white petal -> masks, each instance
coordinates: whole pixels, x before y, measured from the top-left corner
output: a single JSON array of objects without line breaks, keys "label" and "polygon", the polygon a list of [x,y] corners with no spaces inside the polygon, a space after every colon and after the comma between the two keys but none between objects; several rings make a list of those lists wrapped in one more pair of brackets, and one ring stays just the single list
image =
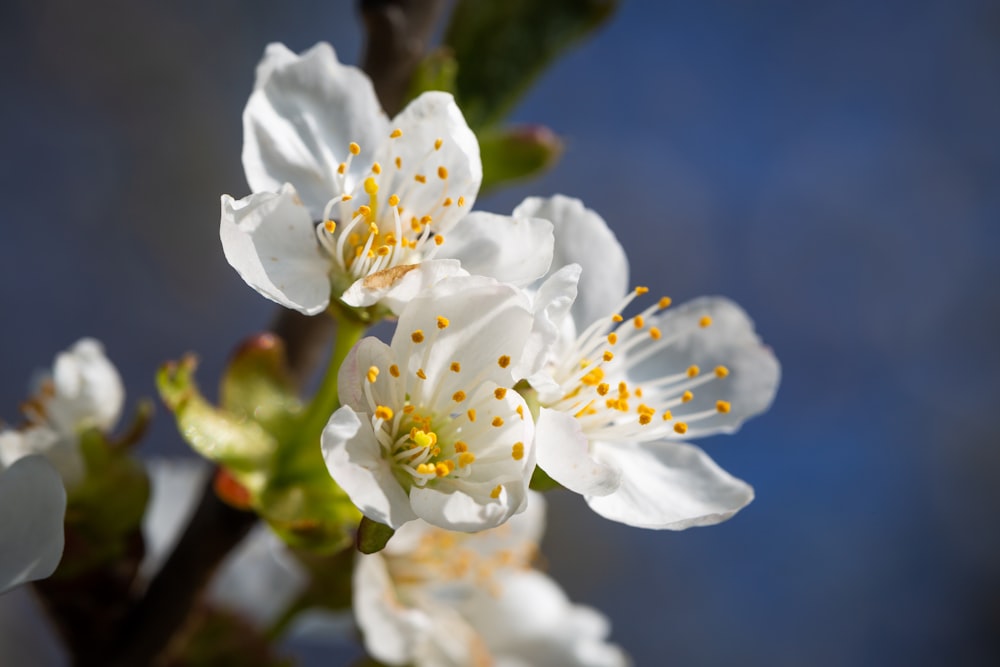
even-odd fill
[{"label": "white petal", "polygon": [[361,512],[370,519],[396,528],[417,517],[411,508],[409,498],[394,476],[389,462],[383,458],[380,445],[374,434],[370,420],[360,418],[349,406],[343,406],[332,415],[322,434],[321,441],[323,454],[328,470],[335,481],[341,486]]},{"label": "white petal", "polygon": [[[393,194],[399,196],[405,219],[430,215],[435,233],[446,234],[472,207],[482,179],[482,168],[478,142],[450,94],[441,92],[426,92],[411,102],[390,124],[403,133],[400,137],[382,143],[375,158],[382,166],[383,172],[379,179],[379,200],[387,199]],[[439,178],[439,169],[443,166],[447,178]],[[452,198],[451,206],[442,205],[446,198]],[[434,149],[437,139],[441,139],[441,149]],[[417,176],[424,177],[425,183],[416,180]],[[460,196],[463,200],[462,206],[457,205]],[[401,167],[395,166],[397,157]]]},{"label": "white petal", "polygon": [[[763,344],[754,331],[753,324],[745,312],[733,302],[721,297],[702,297],[648,320],[650,326],[658,326],[666,338],[679,331],[686,333],[682,338],[638,367],[635,373],[630,373],[630,381],[640,381],[647,378],[682,372],[691,365],[698,365],[702,373],[713,373],[716,366],[724,366],[730,371],[727,377],[713,380],[693,390],[693,400],[674,411],[675,418],[683,421],[683,415],[713,409],[719,399],[730,403],[730,412],[716,414],[709,418],[689,423],[685,439],[716,433],[730,433],[736,431],[745,420],[768,409],[775,395],[780,378],[780,367],[771,350]],[[698,321],[705,315],[711,316],[712,324],[706,328],[698,327]],[[639,354],[645,346],[638,346],[634,351]]]},{"label": "white petal", "polygon": [[46,403],[46,415],[49,421],[61,434],[73,435],[82,428],[93,427],[108,431],[117,423],[124,401],[124,390],[121,378],[116,368],[106,357],[101,342],[91,338],[83,338],[68,350],[59,354],[55,361],[52,378],[56,394]]},{"label": "white petal", "polygon": [[411,661],[416,653],[416,647],[431,624],[431,619],[420,611],[406,608],[398,599],[382,556],[375,554],[357,556],[352,582],[353,594],[352,604],[358,624],[364,635],[365,648],[373,657],[387,664],[400,665]]},{"label": "white petal", "polygon": [[397,315],[408,302],[445,278],[457,276],[467,275],[458,260],[450,259],[438,259],[421,262],[415,265],[401,265],[371,274],[354,282],[341,298],[344,303],[353,307],[365,307],[380,302]]},{"label": "white petal", "polygon": [[588,439],[583,433],[578,420],[569,414],[541,407],[535,428],[537,464],[553,479],[574,492],[592,496],[602,496],[614,492],[620,484],[620,472],[612,462],[596,459],[590,455]]},{"label": "white petal", "polygon": [[299,199],[295,189],[286,184],[279,192],[254,194],[237,201],[227,195],[222,196],[220,236],[227,261],[251,287],[267,298],[308,315],[317,314],[326,308],[330,299],[329,261],[319,246],[312,217]]},{"label": "white petal", "polygon": [[[388,367],[394,363],[394,358],[388,345],[375,337],[366,337],[357,343],[347,355],[338,372],[338,391],[341,404],[349,406],[356,412],[368,412],[370,408],[364,390],[368,368],[375,366],[381,371],[373,388],[373,394],[377,396],[389,396],[391,391]],[[388,401],[395,406],[397,401]]]},{"label": "white petal", "polygon": [[0,469],[11,465],[16,461],[31,455],[43,455],[59,473],[65,486],[71,489],[84,479],[86,469],[76,434],[64,435],[44,425],[29,427],[21,431],[6,431],[0,434]]},{"label": "white petal", "polygon": [[498,580],[495,589],[479,591],[462,609],[463,616],[478,630],[499,664],[554,665],[569,667],[616,667],[628,665],[627,658],[620,648],[606,642],[610,629],[606,617],[590,607],[572,604],[559,586],[549,577],[538,571],[511,571]]},{"label": "white petal", "polygon": [[503,523],[515,513],[517,507],[488,497],[492,486],[484,483],[475,495],[469,493],[440,491],[429,487],[413,487],[410,492],[410,498],[413,510],[418,517],[431,524],[449,530],[467,532],[474,532],[496,527]]},{"label": "white petal", "polygon": [[248,100],[243,116],[244,135],[243,164],[252,192],[276,191],[285,182],[294,184],[310,212],[311,220],[320,220],[325,205],[331,198],[342,193],[336,178],[337,165],[347,160],[349,144],[356,141],[361,147],[361,153],[352,160],[344,190],[350,191],[362,173],[370,167],[376,146],[387,136],[388,121],[381,109],[369,78],[357,68],[340,64],[330,44],[320,43],[297,58],[280,44],[269,45],[258,68],[255,89]]},{"label": "white petal", "polygon": [[555,243],[551,271],[555,271],[568,264],[580,264],[583,269],[579,287],[579,296],[573,307],[572,312],[579,331],[596,320],[607,315],[610,308],[625,296],[628,286],[629,265],[624,251],[617,239],[600,215],[584,206],[580,200],[559,195],[548,198],[529,197],[515,209],[514,216],[545,218],[554,224]]},{"label": "white petal", "polygon": [[559,387],[547,373],[539,373],[547,361],[557,358],[559,342],[574,340],[576,329],[568,315],[576,297],[581,268],[578,264],[570,264],[550,274],[540,286],[534,296],[533,303],[534,321],[531,335],[515,371],[515,377],[526,378],[545,400],[544,394]]},{"label": "white petal", "polygon": [[66,504],[66,494],[59,474],[43,457],[30,456],[21,459],[0,474],[0,593],[22,583],[47,577],[52,574],[60,561],[64,544],[63,522]]},{"label": "white petal", "polygon": [[461,262],[462,268],[472,274],[492,277],[504,282],[520,286],[527,286],[545,274],[552,262],[553,232],[552,223],[538,218],[511,217],[482,212],[473,212],[463,218],[448,235],[437,256],[458,258]]},{"label": "white petal", "polygon": [[621,469],[621,482],[617,491],[605,496],[585,498],[594,511],[608,519],[641,528],[678,530],[719,523],[729,518],[754,499],[753,488],[725,472],[700,449],[685,443],[655,442],[632,448],[595,444],[595,455]]}]

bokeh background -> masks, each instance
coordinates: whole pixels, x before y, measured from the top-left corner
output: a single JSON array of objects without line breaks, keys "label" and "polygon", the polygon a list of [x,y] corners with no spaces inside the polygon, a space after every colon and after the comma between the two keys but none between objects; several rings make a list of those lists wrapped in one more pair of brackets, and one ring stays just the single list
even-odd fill
[{"label": "bokeh background", "polygon": [[[605,216],[630,255],[633,280],[681,300],[704,294],[726,294],[746,307],[783,364],[783,382],[773,409],[734,435],[700,442],[723,467],[755,485],[757,500],[727,524],[679,533],[641,531],[603,521],[570,494],[554,495],[545,552],[552,572],[575,599],[605,611],[616,638],[641,665],[994,665],[1000,663],[1000,409],[1000,6],[993,2],[707,0],[699,3],[626,1],[608,25],[545,74],[514,113],[513,120],[548,124],[567,140],[563,163],[542,179],[479,202],[483,209],[507,212],[527,194],[575,194]],[[218,240],[218,197],[248,193],[240,163],[240,114],[265,43],[281,40],[297,51],[328,39],[347,63],[359,61],[363,30],[352,3],[327,0],[287,3],[241,0],[83,3],[72,0],[6,0],[0,7],[0,294],[3,306],[0,415],[13,421],[31,373],[83,334],[101,338],[125,377],[131,399],[154,395],[153,369],[189,349],[202,355],[201,381],[210,386],[236,341],[267,326],[274,309],[227,267]],[[40,649],[47,635],[23,614],[7,612],[0,647],[9,657]],[[164,409],[144,450],[150,455],[188,456]],[[338,664],[350,652],[298,641],[292,648],[312,664]],[[6,606],[29,604],[23,590],[4,600]]]}]

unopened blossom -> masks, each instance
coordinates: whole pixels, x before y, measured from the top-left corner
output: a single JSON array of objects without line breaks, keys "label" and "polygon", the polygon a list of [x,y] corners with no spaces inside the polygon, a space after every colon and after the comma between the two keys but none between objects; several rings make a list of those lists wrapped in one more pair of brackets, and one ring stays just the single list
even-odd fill
[{"label": "unopened blossom", "polygon": [[[625,292],[628,266],[625,255],[602,219],[577,200],[559,196],[548,199],[529,198],[519,208],[519,214],[543,217],[554,222],[556,239],[554,272],[567,271],[559,265],[573,261],[582,268],[579,293],[573,307],[546,312],[562,319],[550,323],[558,336],[545,352],[543,368],[529,378],[541,406],[536,424],[537,462],[556,481],[584,496],[591,508],[606,518],[639,527],[677,529],[716,523],[727,519],[753,499],[753,488],[720,469],[701,449],[684,442],[689,438],[736,431],[744,420],[767,409],[775,395],[780,373],[778,361],[755,333],[751,320],[735,303],[720,297],[701,298],[675,308],[668,296],[653,297],[645,286]],[[629,317],[634,302],[648,305]]]},{"label": "unopened blossom", "polygon": [[528,483],[534,466],[533,423],[523,398],[512,390],[514,365],[531,333],[532,318],[527,297],[518,289],[481,276],[446,279],[409,303],[402,311],[390,346],[373,337],[361,340],[347,357],[339,372],[340,408],[331,417],[322,435],[322,449],[329,472],[366,517],[395,528],[419,517],[431,524],[454,530],[473,531],[497,526],[524,508]]},{"label": "unopened blossom", "polygon": [[79,448],[79,432],[89,428],[108,429],[117,421],[123,402],[123,388],[117,371],[104,355],[102,345],[94,339],[83,339],[57,356],[52,370],[39,375],[34,395],[21,407],[27,422],[22,428],[0,431],[0,592],[24,582],[49,576],[58,564],[63,550],[63,522],[66,505],[66,488],[71,489],[82,480],[86,470]]},{"label": "unopened blossom", "polygon": [[438,529],[418,520],[406,525],[391,538],[386,548],[377,554],[357,557],[353,581],[353,608],[368,651],[375,659],[390,665],[412,664],[416,667],[476,666],[519,667],[557,665],[568,667],[613,667],[629,663],[621,648],[607,642],[610,627],[605,617],[594,609],[572,603],[554,581],[532,567],[544,527],[544,498],[533,493],[526,511],[499,528],[473,534],[462,534]]},{"label": "unopened blossom", "polygon": [[323,311],[334,298],[351,307],[366,307],[379,303],[396,313],[405,302],[436,281],[465,271],[525,285],[545,273],[551,258],[551,225],[544,221],[470,212],[483,177],[478,143],[450,94],[430,91],[418,97],[390,122],[379,106],[370,80],[359,69],[339,63],[331,46],[323,43],[298,56],[279,43],[269,45],[257,70],[256,85],[244,112],[244,168],[253,194],[239,200],[223,195],[220,234],[227,260],[248,284],[272,301],[310,315]]}]

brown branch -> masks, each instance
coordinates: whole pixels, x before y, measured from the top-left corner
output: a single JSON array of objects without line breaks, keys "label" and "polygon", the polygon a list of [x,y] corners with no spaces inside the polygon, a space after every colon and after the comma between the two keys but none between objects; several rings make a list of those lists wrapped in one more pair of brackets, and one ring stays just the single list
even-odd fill
[{"label": "brown branch", "polygon": [[[118,643],[110,655],[101,656],[100,664],[122,667],[153,664],[182,626],[220,563],[248,532],[257,519],[255,514],[234,509],[217,498],[210,479],[203,490],[200,502],[189,524],[170,557],[150,584],[143,597],[135,602],[117,635]],[[396,113],[405,101],[411,76],[420,59],[445,4],[445,0],[360,0],[369,38],[363,65],[371,77],[383,107],[390,114]],[[333,331],[332,319],[327,317],[306,317],[292,311],[280,310],[272,325],[273,331],[285,340],[292,375],[300,386],[306,383],[328,347]],[[94,656],[78,656],[77,664],[95,664]]]}]

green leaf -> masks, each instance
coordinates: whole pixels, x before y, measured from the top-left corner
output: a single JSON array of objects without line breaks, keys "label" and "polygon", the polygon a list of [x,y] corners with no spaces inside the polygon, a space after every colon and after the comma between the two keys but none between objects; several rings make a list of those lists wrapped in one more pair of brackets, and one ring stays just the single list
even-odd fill
[{"label": "green leaf", "polygon": [[358,527],[356,543],[357,548],[361,553],[368,554],[376,553],[384,549],[387,543],[394,533],[394,529],[388,526],[372,520],[367,517],[363,517]]},{"label": "green leaf", "polygon": [[483,181],[481,187],[483,193],[502,184],[531,177],[552,167],[558,160],[562,153],[563,143],[548,127],[533,125],[485,131],[480,134],[480,145],[483,167]]},{"label": "green leaf", "polygon": [[180,434],[198,453],[207,458],[225,465],[235,472],[256,472],[268,466],[278,445],[274,437],[262,428],[259,423],[247,417],[239,417],[217,408],[206,401],[195,384],[193,374],[197,364],[194,356],[187,356],[179,362],[171,362],[162,366],[157,373],[157,385],[162,399],[174,413]]},{"label": "green leaf", "polygon": [[616,9],[619,0],[458,0],[444,42],[451,48],[458,63],[456,90],[459,103],[471,127],[478,130],[501,120],[539,74],[562,52],[602,24]]},{"label": "green leaf", "polygon": [[223,376],[220,393],[220,406],[240,420],[252,420],[257,422],[270,434],[280,440],[286,440],[297,428],[297,418],[303,408],[287,365],[284,346],[280,338],[271,334],[260,334],[245,341],[236,351]]}]

